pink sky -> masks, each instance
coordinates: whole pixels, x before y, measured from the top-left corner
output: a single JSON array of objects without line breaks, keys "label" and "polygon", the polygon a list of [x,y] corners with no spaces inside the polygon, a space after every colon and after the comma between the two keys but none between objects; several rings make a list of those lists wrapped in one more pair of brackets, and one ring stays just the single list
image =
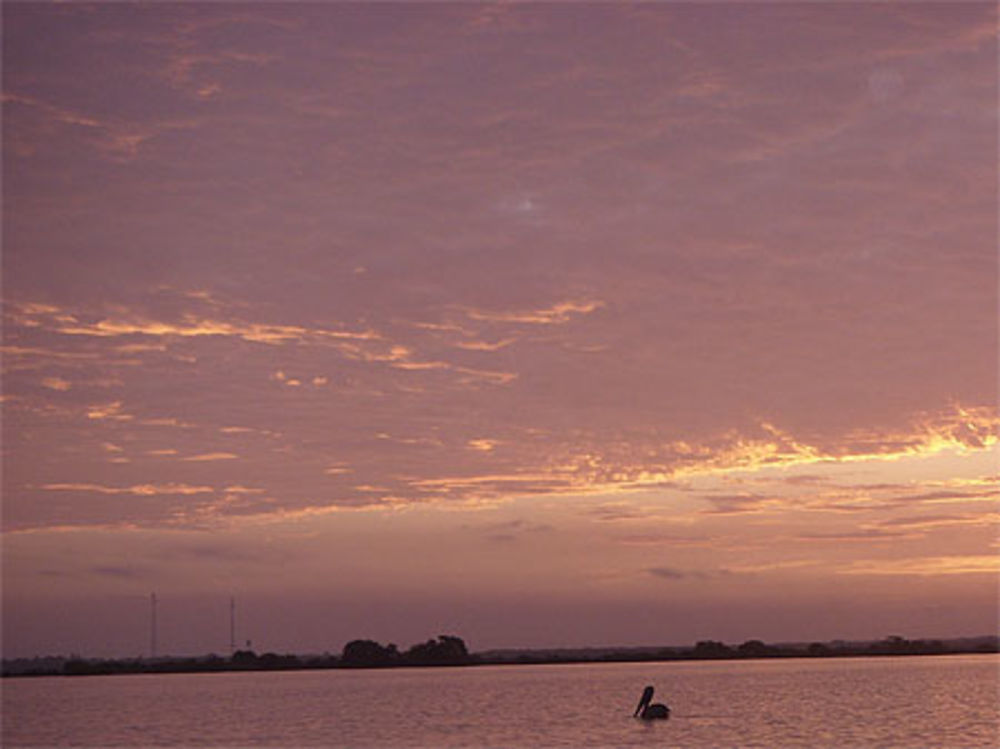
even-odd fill
[{"label": "pink sky", "polygon": [[4,655],[146,653],[148,594],[160,596],[162,652],[227,652],[229,596],[239,599],[239,635],[260,650],[336,652],[354,636],[408,644],[450,631],[472,647],[585,645],[984,634],[998,629],[997,21],[995,4],[24,4],[4,3],[3,480]]}]

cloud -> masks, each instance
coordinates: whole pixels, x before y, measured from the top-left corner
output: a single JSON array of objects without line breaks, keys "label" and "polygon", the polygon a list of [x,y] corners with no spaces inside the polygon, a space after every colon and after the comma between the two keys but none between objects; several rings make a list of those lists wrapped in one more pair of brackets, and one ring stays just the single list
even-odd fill
[{"label": "cloud", "polygon": [[283,564],[295,559],[298,555],[294,549],[269,547],[263,548],[257,544],[249,548],[242,542],[226,539],[218,542],[169,542],[155,552],[154,558],[162,562],[167,561],[173,564],[188,562],[203,563],[201,562],[247,565],[254,567],[267,567],[276,563]]},{"label": "cloud", "polygon": [[[13,93],[4,93],[4,102],[22,106],[36,111],[43,119],[44,125],[36,127],[38,131],[50,136],[53,125],[66,131],[81,131],[84,142],[113,161],[125,162],[135,158],[139,153],[139,147],[144,143],[164,133],[193,128],[192,123],[184,120],[162,121],[152,126],[129,122],[119,118],[102,118],[89,115],[78,110],[53,104],[40,98]],[[33,118],[22,115],[14,110],[10,125],[14,129],[26,128]],[[35,155],[38,146],[21,150],[21,155]],[[51,148],[51,143],[45,143],[46,148]]]},{"label": "cloud", "polygon": [[463,376],[463,380],[468,381],[484,381],[491,384],[500,385],[506,385],[519,378],[519,374],[515,372],[493,371],[460,366],[453,368],[455,372]]},{"label": "cloud", "polygon": [[626,503],[607,503],[589,509],[588,514],[601,521],[609,522],[620,521],[626,521],[646,518],[649,516],[649,512],[640,509]]},{"label": "cloud", "polygon": [[502,312],[495,312],[473,309],[466,309],[466,315],[471,319],[482,321],[538,325],[547,325],[567,323],[571,320],[573,315],[584,315],[589,314],[605,306],[604,302],[597,300],[587,300],[583,301],[567,301],[556,304],[551,307],[528,311]]},{"label": "cloud", "polygon": [[833,532],[820,532],[804,533],[796,536],[795,540],[811,543],[820,542],[832,542],[836,543],[849,542],[893,542],[902,538],[911,538],[915,536],[903,530],[894,530],[882,528],[865,528],[855,531]]},{"label": "cloud", "polygon": [[838,570],[838,574],[847,575],[902,576],[929,576],[982,574],[997,575],[1000,571],[1000,555],[953,555],[947,556],[914,557],[895,560],[858,560],[847,565]]},{"label": "cloud", "polygon": [[240,457],[236,454],[225,452],[212,452],[210,453],[206,453],[184,457],[180,460],[191,462],[206,462],[238,459]]},{"label": "cloud", "polygon": [[265,492],[265,490],[257,487],[248,487],[240,485],[232,485],[224,487],[223,492],[230,494],[260,494]]},{"label": "cloud", "polygon": [[957,525],[978,525],[995,526],[1000,519],[1000,512],[989,512],[980,514],[975,513],[944,515],[935,515],[896,517],[880,521],[878,525],[884,528],[897,528],[922,530]]},{"label": "cloud", "polygon": [[[425,372],[442,371],[452,373],[461,381],[504,385],[517,378],[517,373],[465,366],[463,362],[422,358],[412,345],[394,341],[369,327],[353,330],[343,327],[315,327],[208,317],[191,312],[182,313],[179,320],[157,319],[137,313],[101,317],[79,311],[70,314],[63,308],[30,302],[8,303],[7,317],[13,322],[36,330],[67,336],[101,340],[139,336],[161,339],[162,343],[118,345],[113,350],[119,353],[139,354],[171,351],[170,346],[185,341],[220,338],[270,346],[302,346],[334,349],[349,360],[386,366],[403,371]],[[211,298],[187,293],[180,295],[188,300],[208,304],[217,312],[226,310],[226,304]],[[289,378],[281,369],[271,376],[293,387],[303,384],[301,378]],[[44,355],[46,351],[21,347],[12,353]],[[311,381],[317,386],[328,384],[328,377],[317,376]],[[561,306],[557,305],[555,314],[565,314]],[[100,355],[91,353],[86,358],[101,359]]]},{"label": "cloud", "polygon": [[[96,338],[115,338],[129,336],[144,336],[152,338],[175,339],[210,337],[226,337],[270,345],[311,342],[380,342],[383,338],[372,329],[355,330],[245,321],[238,319],[225,320],[201,316],[192,312],[181,313],[179,321],[154,319],[135,312],[113,317],[89,314],[82,310],[70,310],[60,307],[32,302],[10,302],[5,313],[11,322],[31,328],[49,330],[62,335]],[[123,351],[128,352],[163,351],[163,343],[127,344]],[[203,295],[193,297],[189,294],[182,295],[195,301],[206,302]],[[223,306],[218,300],[208,299],[209,305],[217,308]]]},{"label": "cloud", "polygon": [[687,547],[711,547],[723,543],[706,535],[680,535],[663,532],[643,532],[626,534],[616,537],[616,540],[625,545],[646,546],[661,546],[674,548]]},{"label": "cloud", "polygon": [[796,486],[820,486],[829,482],[829,478],[814,474],[801,474],[781,478],[781,481],[787,485]]},{"label": "cloud", "polygon": [[664,567],[653,567],[646,570],[650,575],[660,578],[670,580],[674,580],[689,579],[692,575],[688,572],[682,571],[677,569]]},{"label": "cloud", "polygon": [[88,324],[57,327],[56,331],[65,335],[75,335],[101,337],[112,337],[136,335],[155,337],[175,337],[184,338],[222,336],[238,338],[248,342],[276,345],[307,340],[351,340],[370,341],[378,339],[378,335],[370,331],[351,331],[331,329],[311,329],[300,326],[235,322],[196,318],[189,316],[183,323],[175,323],[147,320],[120,320],[104,319]]},{"label": "cloud", "polygon": [[511,543],[518,540],[518,535],[507,533],[495,533],[485,536],[486,540],[497,543]]},{"label": "cloud", "polygon": [[459,341],[454,344],[457,348],[468,350],[490,352],[497,351],[506,347],[517,341],[515,338],[507,338],[492,343],[484,341]]},{"label": "cloud", "polygon": [[105,578],[127,580],[136,580],[150,577],[147,570],[131,566],[118,566],[108,565],[92,567],[88,571],[93,575]]},{"label": "cloud", "polygon": [[6,357],[27,358],[38,358],[60,360],[93,360],[98,359],[100,355],[94,352],[74,352],[55,349],[48,349],[37,347],[11,346],[1,346],[0,350]]},{"label": "cloud", "polygon": [[727,515],[751,513],[759,512],[763,510],[784,507],[795,503],[795,501],[783,498],[771,498],[748,494],[733,494],[731,495],[706,495],[701,498],[712,504],[712,508],[702,511],[710,514]]},{"label": "cloud", "polygon": [[645,572],[650,575],[657,578],[670,581],[693,580],[705,580],[730,576],[734,573],[726,569],[704,570],[688,570],[670,567],[661,566],[646,568]]},{"label": "cloud", "polygon": [[553,526],[547,523],[536,523],[520,518],[510,520],[474,525],[464,525],[463,528],[485,533],[492,538],[500,536],[507,540],[511,540],[525,533],[547,533],[556,530]]},{"label": "cloud", "polygon": [[980,501],[995,502],[997,497],[1000,497],[1000,489],[985,487],[980,491],[971,491],[967,492],[943,490],[910,494],[899,494],[891,498],[892,502],[899,505],[914,504],[948,504]]},{"label": "cloud", "polygon": [[858,431],[847,434],[830,446],[811,445],[767,423],[763,423],[760,428],[772,438],[749,438],[737,435],[730,436],[730,444],[718,447],[700,446],[696,451],[687,446],[681,454],[695,456],[673,472],[674,478],[742,470],[752,471],[770,467],[783,467],[876,461],[896,461],[908,457],[933,455],[949,451],[964,452],[989,449],[998,444],[999,417],[994,407],[956,407],[953,411],[924,416],[907,432],[886,432]]},{"label": "cloud", "polygon": [[484,438],[468,440],[466,444],[469,449],[481,452],[492,452],[501,442],[498,440]]},{"label": "cloud", "polygon": [[87,412],[87,418],[97,420],[130,421],[135,418],[133,415],[123,412],[123,405],[121,401],[117,401],[106,404],[100,404],[91,406]]},{"label": "cloud", "polygon": [[[192,81],[198,69],[208,67],[217,67],[235,64],[247,64],[259,67],[275,61],[275,57],[269,54],[253,53],[231,50],[210,54],[204,53],[191,53],[176,55],[170,61],[165,71],[166,76],[175,87],[185,87]],[[211,89],[209,96],[222,88],[218,83],[199,83],[194,90],[199,97],[206,88]]]},{"label": "cloud", "polygon": [[53,483],[42,485],[42,489],[50,491],[68,491],[88,493],[111,494],[130,494],[140,496],[173,495],[190,495],[208,493],[212,493],[216,491],[213,487],[192,485],[177,483],[155,484],[141,484],[124,487],[111,487],[98,484],[78,483]]}]

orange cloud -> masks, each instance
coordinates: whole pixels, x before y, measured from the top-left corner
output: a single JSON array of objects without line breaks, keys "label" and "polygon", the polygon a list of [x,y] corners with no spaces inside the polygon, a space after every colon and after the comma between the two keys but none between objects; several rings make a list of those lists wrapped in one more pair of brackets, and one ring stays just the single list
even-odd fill
[{"label": "orange cloud", "polygon": [[50,377],[42,380],[43,387],[58,391],[68,391],[72,387],[70,382],[61,378],[55,377]]},{"label": "orange cloud", "polygon": [[224,488],[223,491],[228,494],[257,494],[264,493],[265,489],[251,487],[247,487],[240,485],[232,485]]},{"label": "orange cloud", "polygon": [[0,351],[7,357],[33,357],[46,358],[60,360],[92,360],[100,358],[97,353],[89,352],[73,352],[35,347],[11,346],[1,346]]},{"label": "orange cloud", "polygon": [[215,489],[209,486],[195,486],[177,483],[159,484],[143,484],[124,487],[110,487],[96,484],[84,483],[54,483],[44,485],[40,488],[51,491],[66,491],[85,492],[114,495],[119,494],[129,494],[141,496],[168,495],[189,495],[205,493],[213,493]]},{"label": "orange cloud", "polygon": [[121,401],[116,401],[108,404],[94,405],[89,407],[87,414],[89,419],[97,420],[130,421],[135,417],[122,411],[122,405]]},{"label": "orange cloud", "polygon": [[[309,328],[301,326],[247,322],[240,320],[227,321],[190,314],[183,315],[180,322],[169,322],[151,319],[136,315],[118,318],[107,317],[90,322],[80,322],[81,314],[70,314],[61,308],[51,305],[25,302],[11,304],[8,316],[12,321],[27,327],[44,327],[65,335],[107,338],[135,335],[169,338],[174,337],[185,338],[215,336],[233,337],[252,342],[272,345],[311,340],[348,341],[379,341],[382,336],[371,330],[352,331],[343,329]],[[130,351],[161,350],[157,344],[134,344]]]},{"label": "orange cloud", "polygon": [[485,351],[490,352],[499,350],[508,346],[517,340],[513,338],[507,338],[493,343],[482,341],[465,341],[454,343],[456,347],[466,350],[477,351]]},{"label": "orange cloud", "polygon": [[487,382],[499,385],[505,385],[517,379],[520,375],[515,372],[494,371],[455,366],[454,370],[461,374],[467,375],[469,380],[484,380]]},{"label": "orange cloud", "polygon": [[500,444],[498,440],[482,438],[469,440],[466,444],[470,449],[482,452],[490,452],[494,450],[496,446]]},{"label": "orange cloud", "polygon": [[994,526],[1000,519],[1000,512],[988,512],[980,514],[935,515],[894,518],[880,522],[878,527],[889,528],[898,528],[923,530],[956,525],[981,525]]},{"label": "orange cloud", "polygon": [[556,304],[551,307],[536,310],[508,312],[493,312],[474,309],[469,309],[465,312],[469,318],[482,321],[548,325],[568,322],[574,314],[586,315],[604,306],[604,302],[596,300],[586,301],[567,301]]},{"label": "orange cloud", "polygon": [[[164,340],[209,337],[223,337],[272,346],[291,344],[307,344],[331,346],[347,358],[368,363],[379,363],[404,371],[444,370],[453,372],[465,381],[479,380],[498,385],[506,384],[517,377],[516,373],[491,371],[460,366],[449,361],[420,359],[412,346],[388,340],[381,334],[371,329],[353,330],[228,320],[185,314],[178,322],[152,319],[138,315],[126,315],[81,322],[82,314],[70,315],[57,306],[29,303],[10,304],[8,318],[20,325],[49,330],[63,335],[100,338],[114,338],[140,335]],[[567,303],[539,312],[536,316],[555,322],[565,321],[570,313],[589,311],[596,303],[581,304]],[[115,347],[119,353],[141,353],[167,350],[167,343],[136,343]],[[32,349],[15,349],[10,353],[46,355],[63,358],[71,356],[99,358],[98,354],[76,355]],[[293,386],[302,384],[300,379],[291,380],[280,370],[271,376]],[[508,344],[503,341],[495,345],[482,344],[483,349],[494,350]],[[312,384],[319,386],[327,383],[326,377],[316,377]],[[185,294],[201,300],[199,292]],[[128,362],[138,364],[139,360]]]},{"label": "orange cloud", "polygon": [[898,433],[852,432],[845,436],[839,444],[829,447],[806,444],[769,424],[761,424],[762,428],[772,439],[748,439],[733,434],[731,445],[719,449],[682,443],[678,444],[678,453],[691,458],[688,464],[670,472],[672,478],[745,470],[750,471],[771,467],[786,467],[824,463],[844,463],[868,461],[895,461],[906,457],[934,455],[947,451],[965,452],[992,448],[997,445],[1000,420],[995,409],[987,407],[969,408],[957,407],[954,412],[922,417],[911,431]]},{"label": "orange cloud", "polygon": [[860,560],[836,571],[840,574],[849,575],[880,575],[899,576],[904,575],[927,576],[973,574],[986,574],[995,575],[1000,573],[1000,555],[955,555],[951,556],[919,557],[896,560]]},{"label": "orange cloud", "polygon": [[57,328],[57,332],[69,335],[79,335],[103,337],[111,337],[131,335],[145,335],[155,337],[187,337],[220,336],[235,337],[243,340],[271,345],[302,340],[312,337],[339,339],[371,340],[378,337],[369,331],[357,332],[319,329],[311,330],[300,326],[248,323],[235,323],[209,319],[199,319],[189,316],[180,324],[146,320],[118,320],[104,319],[88,325],[66,326]]},{"label": "orange cloud", "polygon": [[[938,419],[924,419],[911,434],[885,434],[879,441],[869,434],[865,445],[869,451],[861,452],[847,444],[830,448],[805,443],[767,423],[761,428],[771,439],[748,438],[732,433],[723,444],[670,443],[656,465],[623,465],[612,456],[602,457],[599,450],[550,465],[546,469],[517,473],[410,480],[408,484],[419,492],[434,491],[449,496],[466,495],[499,499],[530,496],[618,494],[673,485],[680,481],[704,477],[727,477],[732,474],[813,464],[830,465],[868,461],[896,461],[904,458],[932,455],[949,450],[965,451],[990,449],[996,440],[981,432],[997,420],[981,412],[976,439],[946,438],[955,431],[953,414],[944,414]],[[777,496],[740,495],[707,497],[715,506],[711,514],[728,514],[777,510],[818,508],[839,509],[853,500],[840,497],[846,490],[836,489],[838,500],[832,504],[827,498],[821,502]],[[875,499],[866,493],[856,499],[856,509],[895,506],[900,503],[891,497]],[[956,495],[918,497],[922,501],[976,501],[980,493]],[[966,418],[977,409],[962,410]]]}]

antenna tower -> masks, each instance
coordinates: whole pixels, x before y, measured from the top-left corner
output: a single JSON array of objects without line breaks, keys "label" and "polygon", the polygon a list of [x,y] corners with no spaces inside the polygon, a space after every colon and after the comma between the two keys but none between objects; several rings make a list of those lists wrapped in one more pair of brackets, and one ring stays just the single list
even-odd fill
[{"label": "antenna tower", "polygon": [[151,616],[150,621],[150,646],[151,658],[154,659],[157,657],[157,598],[155,593],[150,593]]},{"label": "antenna tower", "polygon": [[236,648],[236,641],[235,637],[236,627],[235,621],[236,611],[235,597],[230,597],[230,655],[235,654]]}]

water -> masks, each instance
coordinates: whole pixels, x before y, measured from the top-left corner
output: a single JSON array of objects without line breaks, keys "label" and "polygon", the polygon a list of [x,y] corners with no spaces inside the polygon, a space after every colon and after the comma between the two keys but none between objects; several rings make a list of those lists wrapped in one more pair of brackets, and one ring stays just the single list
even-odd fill
[{"label": "water", "polygon": [[[383,671],[319,671],[10,679],[3,682],[3,746],[344,747],[630,747],[1000,747],[1000,658],[986,655],[939,657],[487,667],[458,669],[403,669]],[[656,701],[665,701],[674,709],[670,720],[648,723],[630,718],[645,684],[657,686]]]}]

